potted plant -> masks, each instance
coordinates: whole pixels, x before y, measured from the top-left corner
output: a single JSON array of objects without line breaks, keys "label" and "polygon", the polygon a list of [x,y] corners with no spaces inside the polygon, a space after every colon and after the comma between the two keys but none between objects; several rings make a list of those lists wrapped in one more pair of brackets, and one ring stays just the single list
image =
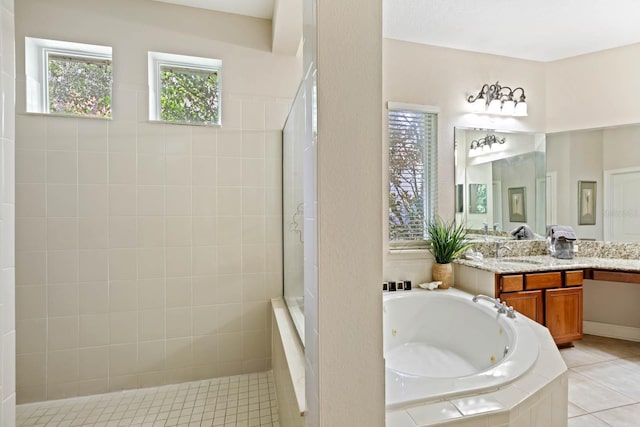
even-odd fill
[{"label": "potted plant", "polygon": [[432,277],[434,281],[442,281],[440,287],[445,289],[451,286],[453,275],[453,271],[451,263],[455,258],[474,245],[467,240],[467,233],[463,223],[457,226],[454,220],[447,222],[438,217],[428,223],[427,230],[429,235],[430,243],[429,249],[435,260],[432,270]]}]

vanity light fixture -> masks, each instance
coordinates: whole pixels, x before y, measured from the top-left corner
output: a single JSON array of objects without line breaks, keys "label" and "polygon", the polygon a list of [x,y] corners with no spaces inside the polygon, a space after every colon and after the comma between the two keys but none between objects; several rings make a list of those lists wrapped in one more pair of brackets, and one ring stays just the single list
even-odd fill
[{"label": "vanity light fixture", "polygon": [[470,151],[478,148],[482,148],[488,146],[490,150],[493,144],[503,144],[506,142],[506,138],[497,138],[494,134],[489,134],[485,137],[481,138],[477,140],[473,140],[470,145]]},{"label": "vanity light fixture", "polygon": [[478,94],[474,96],[470,95],[466,100],[472,105],[475,112],[483,112],[491,114],[499,114],[517,116],[528,116],[525,93],[523,88],[519,87],[512,89],[506,86],[502,86],[497,82],[494,84],[484,84]]}]

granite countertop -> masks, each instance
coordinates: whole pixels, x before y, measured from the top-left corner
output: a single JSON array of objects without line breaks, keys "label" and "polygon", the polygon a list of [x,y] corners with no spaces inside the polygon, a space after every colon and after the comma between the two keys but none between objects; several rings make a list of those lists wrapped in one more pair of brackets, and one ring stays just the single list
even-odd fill
[{"label": "granite countertop", "polygon": [[588,268],[635,272],[640,273],[640,260],[634,259],[603,258],[597,257],[577,257],[573,259],[559,259],[546,255],[541,256],[531,256],[505,257],[499,261],[495,258],[486,258],[481,261],[475,261],[463,259],[456,260],[455,262],[461,265],[477,268],[483,270],[501,274],[512,273],[542,272],[547,271],[582,269]]}]

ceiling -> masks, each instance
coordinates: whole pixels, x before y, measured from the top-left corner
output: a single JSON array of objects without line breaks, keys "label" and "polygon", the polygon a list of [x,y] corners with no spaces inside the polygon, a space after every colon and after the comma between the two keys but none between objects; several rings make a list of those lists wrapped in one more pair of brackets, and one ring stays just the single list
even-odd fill
[{"label": "ceiling", "polygon": [[[383,35],[389,38],[465,50],[539,61],[550,61],[640,42],[640,1],[636,0],[424,0],[383,0]],[[156,0],[166,2],[268,19],[273,17],[275,0]]]}]

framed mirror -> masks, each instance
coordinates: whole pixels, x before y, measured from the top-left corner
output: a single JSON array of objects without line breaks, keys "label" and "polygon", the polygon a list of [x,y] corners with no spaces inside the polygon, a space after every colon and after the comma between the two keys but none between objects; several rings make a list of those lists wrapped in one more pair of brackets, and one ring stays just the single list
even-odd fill
[{"label": "framed mirror", "polygon": [[511,237],[510,232],[526,223],[540,238],[544,238],[546,232],[547,216],[553,214],[547,210],[546,139],[544,134],[513,132],[489,129],[462,128],[455,127],[455,157],[456,221],[465,223],[472,233],[484,234],[485,227],[494,234]]}]

